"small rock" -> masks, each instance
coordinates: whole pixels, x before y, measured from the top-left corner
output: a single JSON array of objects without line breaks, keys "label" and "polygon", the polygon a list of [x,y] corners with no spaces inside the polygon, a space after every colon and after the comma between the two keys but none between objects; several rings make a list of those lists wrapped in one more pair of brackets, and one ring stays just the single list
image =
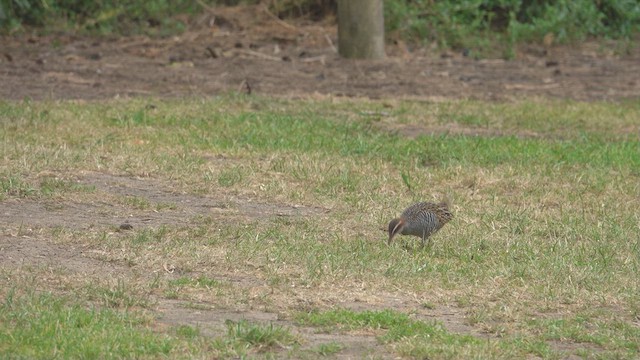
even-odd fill
[{"label": "small rock", "polygon": [[124,223],[119,226],[120,231],[121,230],[132,230],[133,228],[134,227],[130,224],[128,223]]},{"label": "small rock", "polygon": [[218,48],[212,47],[207,47],[206,49],[208,52],[211,58],[218,58],[222,57],[222,53]]},{"label": "small rock", "polygon": [[96,61],[101,59],[101,54],[99,53],[90,53],[92,54],[88,54],[87,57],[88,59]]}]

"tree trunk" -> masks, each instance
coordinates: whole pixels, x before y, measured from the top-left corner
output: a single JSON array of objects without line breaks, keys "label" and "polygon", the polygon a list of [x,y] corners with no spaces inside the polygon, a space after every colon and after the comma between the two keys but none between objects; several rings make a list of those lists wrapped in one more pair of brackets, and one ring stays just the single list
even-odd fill
[{"label": "tree trunk", "polygon": [[384,46],[384,33],[383,0],[338,0],[338,44],[340,55],[346,58],[357,58],[380,59],[385,57]]}]

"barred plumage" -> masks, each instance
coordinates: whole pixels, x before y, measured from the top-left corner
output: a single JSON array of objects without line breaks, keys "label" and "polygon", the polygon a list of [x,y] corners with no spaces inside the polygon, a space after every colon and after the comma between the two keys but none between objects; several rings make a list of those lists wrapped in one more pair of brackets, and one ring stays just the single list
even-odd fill
[{"label": "barred plumage", "polygon": [[392,220],[389,224],[389,245],[397,234],[418,236],[422,239],[422,247],[429,236],[436,232],[440,229],[453,218],[446,202],[437,203],[423,202],[412,205],[404,210],[400,217]]}]

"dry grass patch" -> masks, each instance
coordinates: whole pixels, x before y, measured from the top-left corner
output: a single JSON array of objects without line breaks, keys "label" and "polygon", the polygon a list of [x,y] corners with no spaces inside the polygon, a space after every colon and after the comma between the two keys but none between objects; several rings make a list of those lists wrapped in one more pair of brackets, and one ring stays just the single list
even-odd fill
[{"label": "dry grass patch", "polygon": [[[539,100],[497,104],[462,101],[440,103],[348,100],[298,101],[261,98],[225,97],[203,100],[132,100],[90,104],[64,103],[1,103],[4,161],[0,167],[0,197],[6,214],[0,221],[6,230],[2,235],[4,283],[77,297],[79,303],[94,304],[124,312],[139,308],[163,316],[158,304],[193,304],[182,309],[193,316],[205,312],[271,313],[286,321],[301,312],[324,312],[343,307],[356,314],[389,310],[412,326],[392,341],[377,342],[383,354],[438,358],[484,356],[493,358],[587,356],[633,358],[640,353],[637,327],[640,254],[640,221],[635,204],[640,197],[638,141],[628,130],[640,110],[634,104],[572,103]],[[241,352],[243,345],[221,329],[203,335],[190,328],[160,329],[190,355],[236,356],[268,353],[317,356],[351,351],[331,342],[297,340],[288,345]],[[445,195],[451,198],[455,219],[432,238],[432,245],[420,251],[415,239],[403,238],[391,247],[384,245],[386,223],[414,200],[440,200]],[[393,126],[404,123],[419,127],[446,126],[495,131],[492,137],[436,134],[409,138],[378,129],[382,123]],[[441,309],[455,308],[456,321],[464,325],[453,328]],[[425,337],[422,324],[431,324],[437,336]],[[28,263],[15,260],[27,253]],[[299,332],[313,340],[314,332]]]}]

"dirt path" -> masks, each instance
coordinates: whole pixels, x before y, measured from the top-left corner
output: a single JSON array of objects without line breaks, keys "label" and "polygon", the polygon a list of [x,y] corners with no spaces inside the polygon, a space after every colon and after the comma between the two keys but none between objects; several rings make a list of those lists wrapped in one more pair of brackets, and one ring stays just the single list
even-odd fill
[{"label": "dirt path", "polygon": [[228,92],[247,92],[266,95],[301,96],[324,94],[378,98],[399,97],[430,99],[453,98],[473,98],[489,100],[506,100],[526,96],[537,96],[589,100],[637,98],[640,94],[640,46],[619,57],[601,44],[587,43],[577,48],[529,46],[518,52],[515,60],[489,59],[475,60],[453,52],[443,52],[389,44],[387,48],[388,58],[382,61],[352,61],[340,59],[335,52],[336,29],[332,22],[282,24],[255,7],[222,8],[201,16],[185,34],[165,39],[151,39],[144,37],[114,38],[95,38],[64,36],[2,38],[0,48],[0,99],[99,99],[134,96],[180,97],[185,96],[212,96]]}]

